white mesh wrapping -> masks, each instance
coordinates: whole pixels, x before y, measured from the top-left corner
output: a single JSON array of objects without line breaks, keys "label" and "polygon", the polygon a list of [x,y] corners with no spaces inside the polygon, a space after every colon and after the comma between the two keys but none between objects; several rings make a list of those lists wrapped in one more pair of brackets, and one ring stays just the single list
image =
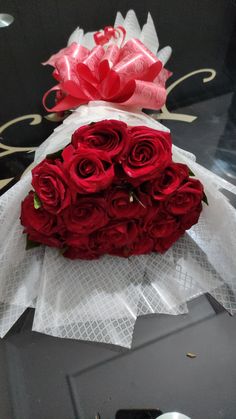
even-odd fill
[{"label": "white mesh wrapping", "polygon": [[[204,185],[210,206],[205,205],[199,223],[190,230],[167,252],[163,255],[153,253],[145,256],[133,256],[127,259],[109,256],[105,256],[96,261],[66,260],[56,249],[40,247],[30,251],[25,251],[25,240],[19,220],[20,204],[31,187],[31,173],[28,174],[0,198],[0,234],[2,239],[0,246],[0,336],[5,334],[25,309],[36,301],[33,330],[56,336],[117,344],[126,347],[131,347],[133,327],[138,316],[151,313],[181,314],[187,311],[186,302],[208,291],[231,313],[236,312],[236,212],[219,189],[224,188],[236,194],[236,187],[223,180],[196,163],[195,158],[192,154],[173,146],[173,160],[187,164]],[[79,126],[103,119],[119,119],[130,125],[144,125],[165,131],[168,129],[141,112],[128,111],[103,102],[94,102],[76,109],[53,133],[38,149],[35,156],[35,164],[42,160],[45,156],[66,146],[70,141],[71,135]]]}]

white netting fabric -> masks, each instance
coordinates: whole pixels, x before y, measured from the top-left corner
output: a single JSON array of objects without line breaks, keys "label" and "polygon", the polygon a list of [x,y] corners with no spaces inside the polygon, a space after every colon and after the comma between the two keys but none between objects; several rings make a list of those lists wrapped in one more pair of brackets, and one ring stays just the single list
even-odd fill
[{"label": "white netting fabric", "polygon": [[[126,347],[131,347],[133,329],[138,316],[152,313],[181,314],[187,311],[186,302],[209,291],[232,315],[236,310],[236,211],[220,191],[221,187],[236,194],[236,187],[223,180],[196,163],[194,155],[173,146],[173,160],[187,164],[204,185],[210,206],[205,205],[199,223],[190,230],[164,255],[154,254],[124,258],[105,256],[96,261],[67,260],[55,249],[43,247],[25,251],[25,237],[19,220],[20,204],[31,188],[31,173],[27,175],[0,198],[0,233],[2,239],[0,245],[0,336],[4,335],[26,308],[35,304],[35,312],[33,330],[56,336],[117,344]],[[45,156],[66,146],[70,141],[71,135],[76,128],[85,124],[103,119],[119,119],[131,125],[144,125],[168,132],[168,129],[141,112],[130,111],[102,102],[93,102],[74,111],[37,150],[35,157],[35,164],[42,160]]]}]

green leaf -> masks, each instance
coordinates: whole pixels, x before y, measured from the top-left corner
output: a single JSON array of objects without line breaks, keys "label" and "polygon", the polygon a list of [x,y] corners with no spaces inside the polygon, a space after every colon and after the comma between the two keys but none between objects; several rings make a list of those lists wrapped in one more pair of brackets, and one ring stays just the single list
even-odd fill
[{"label": "green leaf", "polygon": [[58,151],[57,152],[46,155],[46,159],[55,160],[61,158],[61,155],[63,151],[63,149]]},{"label": "green leaf", "polygon": [[205,193],[205,191],[203,197],[202,201],[206,203],[206,205],[209,205],[207,197]]},{"label": "green leaf", "polygon": [[41,244],[37,242],[35,242],[29,239],[29,236],[27,236],[26,243],[26,250],[30,250],[30,249],[40,246]]},{"label": "green leaf", "polygon": [[189,167],[189,176],[195,176],[195,175]]},{"label": "green leaf", "polygon": [[37,194],[35,192],[34,194],[34,207],[36,210],[39,209],[42,205],[42,204]]}]

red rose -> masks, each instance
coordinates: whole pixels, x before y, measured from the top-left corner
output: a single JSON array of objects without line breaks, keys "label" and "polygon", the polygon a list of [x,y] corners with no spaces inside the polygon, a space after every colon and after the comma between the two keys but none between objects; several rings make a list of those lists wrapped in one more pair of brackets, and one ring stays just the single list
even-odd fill
[{"label": "red rose", "polygon": [[29,229],[28,232],[28,238],[33,242],[39,243],[48,246],[58,248],[63,248],[63,241],[60,235],[56,234],[56,233],[50,236],[48,236],[44,235],[37,231]]},{"label": "red rose", "polygon": [[111,159],[115,158],[116,159],[122,154],[127,145],[128,141],[128,129],[127,125],[123,122],[115,120],[105,120],[93,123],[83,126],[76,130],[72,137],[72,144],[76,149],[82,146],[87,148],[100,150],[107,153]]},{"label": "red rose", "polygon": [[155,243],[153,239],[143,233],[141,233],[136,239],[134,242],[128,245],[128,244],[122,247],[113,249],[108,252],[112,255],[123,257],[129,257],[133,255],[136,255],[147,254],[153,251]]},{"label": "red rose", "polygon": [[107,154],[97,150],[79,149],[75,151],[71,144],[63,150],[62,154],[64,162],[64,166],[68,175],[69,186],[77,192],[87,194],[97,192],[104,189],[110,185],[114,176],[114,168],[110,159]]},{"label": "red rose", "polygon": [[102,255],[98,252],[94,251],[88,247],[84,245],[81,245],[81,247],[68,247],[64,253],[63,252],[63,256],[69,259],[76,260],[74,259],[78,259],[93,260],[98,258]]},{"label": "red rose", "polygon": [[156,239],[161,237],[165,237],[169,236],[179,228],[179,221],[173,216],[161,210],[157,211],[156,215],[146,224],[145,229],[152,238]]},{"label": "red rose", "polygon": [[189,213],[193,209],[200,205],[202,199],[204,194],[203,186],[199,180],[191,178],[189,178],[186,182],[182,184],[170,198],[165,201],[165,206],[168,211],[173,214],[178,215]]},{"label": "red rose", "polygon": [[57,214],[63,209],[67,207],[70,203],[71,198],[65,174],[60,166],[61,162],[45,159],[35,167],[32,171],[32,185],[36,192],[43,206],[47,211]]},{"label": "red rose", "polygon": [[138,183],[151,179],[156,176],[167,166],[171,163],[171,151],[172,143],[170,134],[143,126],[138,127],[134,127],[130,129],[130,137],[129,146],[122,164],[124,170],[128,176]]},{"label": "red rose", "polygon": [[186,230],[190,229],[193,225],[197,223],[199,219],[201,211],[202,211],[202,204],[200,203],[197,207],[193,209],[189,212],[185,214],[180,217],[180,221],[181,227],[185,230]]},{"label": "red rose", "polygon": [[96,249],[93,248],[93,244],[90,240],[90,239],[89,235],[73,234],[69,233],[65,239],[65,243],[67,247],[64,253],[63,254],[64,257],[71,259],[85,259],[90,260],[98,258],[100,256],[100,252]]},{"label": "red rose", "polygon": [[154,247],[154,240],[148,235],[144,233],[141,233],[138,237],[136,241],[132,244],[131,248],[132,248],[131,254],[134,255],[148,254],[149,253],[153,251]]},{"label": "red rose", "polygon": [[92,238],[97,245],[97,246],[101,251],[101,253],[110,253],[113,249],[120,248],[123,246],[126,246],[133,242],[136,238],[138,233],[138,229],[136,223],[133,221],[119,221],[117,222],[113,222],[104,227],[97,231],[92,236]]},{"label": "red rose", "polygon": [[113,184],[117,185],[121,185],[120,186],[131,182],[128,181],[130,180],[124,171],[122,166],[120,165],[122,164],[116,164],[114,165],[115,177],[113,181]]},{"label": "red rose", "polygon": [[78,196],[75,202],[62,213],[62,217],[64,221],[66,227],[68,231],[79,234],[89,234],[93,231],[98,229],[103,226],[108,222],[108,218],[105,211],[106,209],[106,204],[105,199],[100,197],[90,196]]},{"label": "red rose", "polygon": [[83,247],[89,247],[89,235],[83,234],[85,235],[70,232],[67,232],[66,236],[65,234],[65,245],[69,247],[74,247],[78,248]]},{"label": "red rose", "polygon": [[59,226],[57,223],[57,218],[52,214],[48,212],[42,207],[38,209],[34,209],[34,193],[35,192],[31,191],[22,203],[21,216],[21,223],[25,228],[24,232],[28,234],[30,240],[35,242],[39,242],[46,245],[56,247],[62,247],[62,241],[59,234],[64,229],[63,225]]},{"label": "red rose", "polygon": [[131,248],[128,246],[124,246],[119,248],[114,248],[110,249],[109,254],[113,256],[123,257],[127,258],[131,256]]},{"label": "red rose", "polygon": [[171,235],[157,239],[157,240],[154,247],[156,251],[162,253],[168,250],[184,233],[184,231],[180,229],[178,229],[171,234]]},{"label": "red rose", "polygon": [[148,209],[148,202],[144,194],[142,195],[137,191],[132,191],[125,188],[119,187],[113,187],[109,190],[108,194],[107,210],[110,217],[118,219],[133,218],[139,218],[145,215]]},{"label": "red rose", "polygon": [[147,183],[146,187],[148,192],[152,195],[153,199],[158,200],[165,200],[167,196],[173,193],[180,185],[183,181],[188,178],[189,174],[189,169],[187,165],[179,163],[173,163],[166,168],[165,168],[163,172],[154,179]]}]

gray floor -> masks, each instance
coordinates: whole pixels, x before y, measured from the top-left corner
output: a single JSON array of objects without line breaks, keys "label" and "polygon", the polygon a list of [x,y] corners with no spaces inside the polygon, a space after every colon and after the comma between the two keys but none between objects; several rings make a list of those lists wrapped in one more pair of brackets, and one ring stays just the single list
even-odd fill
[{"label": "gray floor", "polygon": [[[177,410],[189,415],[193,419],[214,419],[219,418],[232,419],[236,417],[236,402],[235,393],[236,385],[235,354],[236,336],[235,331],[236,319],[221,311],[217,314],[205,296],[190,303],[190,313],[182,316],[154,316],[139,318],[135,328],[133,349],[131,351],[105,345],[84,343],[48,337],[28,330],[32,316],[30,311],[22,323],[23,329],[11,334],[3,342],[9,393],[1,392],[1,409],[5,406],[5,411],[0,418],[29,419],[65,419],[69,418],[94,419],[96,411],[100,412],[102,419],[110,419],[115,417],[115,412],[121,408],[132,408],[159,407],[164,411]],[[191,359],[186,356],[187,351],[197,353],[196,359]],[[7,408],[10,399],[11,415]]]}]

